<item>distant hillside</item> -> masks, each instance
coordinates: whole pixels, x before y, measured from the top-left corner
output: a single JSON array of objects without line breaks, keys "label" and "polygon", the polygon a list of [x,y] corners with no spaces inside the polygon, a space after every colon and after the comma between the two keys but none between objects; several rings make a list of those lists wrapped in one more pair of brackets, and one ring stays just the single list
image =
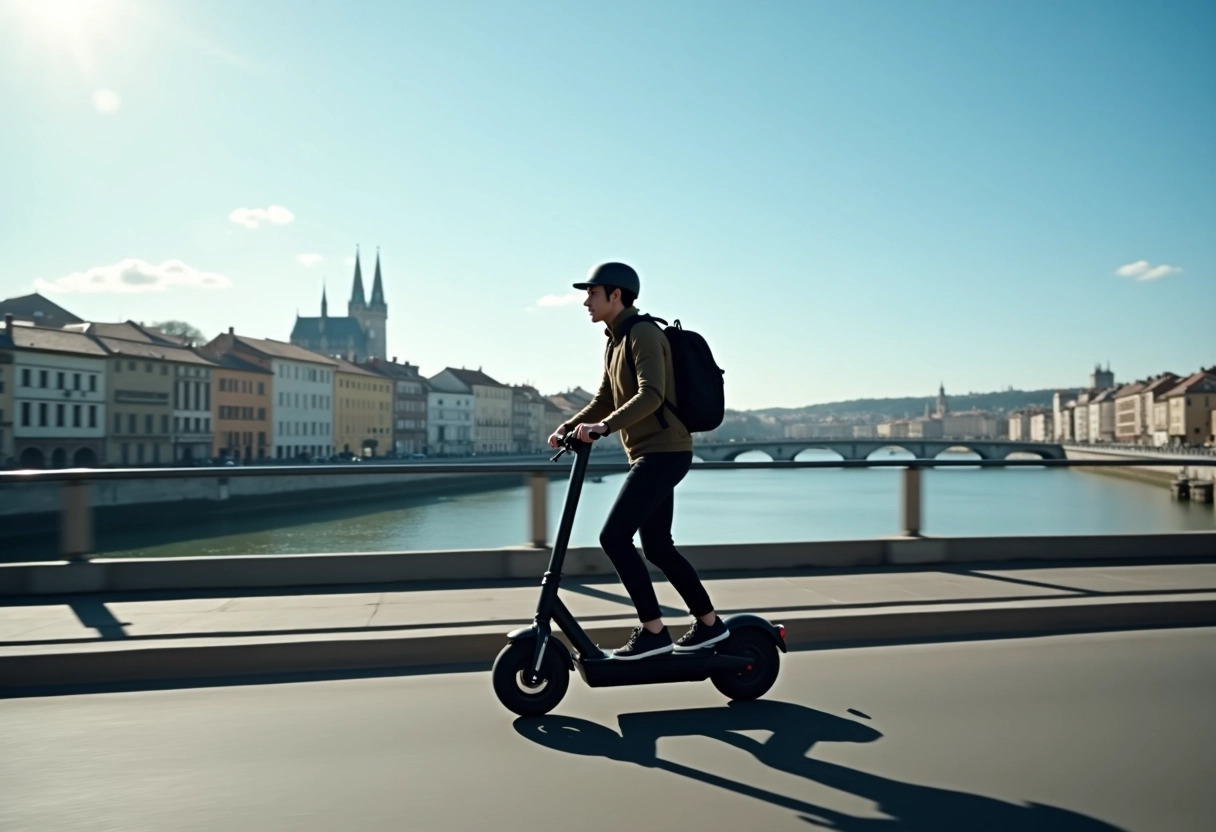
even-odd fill
[{"label": "distant hillside", "polygon": [[[922,416],[926,405],[933,409],[936,405],[936,397],[905,397],[861,399],[812,405],[799,408],[771,408],[744,412],[762,416],[819,420],[831,417],[838,419],[857,419],[877,415],[884,419],[889,419]],[[961,395],[946,395],[950,411],[961,411],[974,409],[995,412],[1008,412],[1034,406],[1050,407],[1056,388],[1030,391],[1013,390],[985,393],[972,393]]]},{"label": "distant hillside", "polygon": [[[936,397],[901,397],[860,399],[811,405],[798,408],[773,408],[745,411],[728,411],[726,420],[712,438],[720,440],[771,435],[780,437],[784,424],[818,422],[828,420],[872,424],[887,420],[923,416],[927,404],[932,411],[936,405]],[[996,392],[947,395],[948,409],[953,412],[976,409],[1000,414],[1035,406],[1050,408],[1056,388],[1029,391],[1011,390]]]}]

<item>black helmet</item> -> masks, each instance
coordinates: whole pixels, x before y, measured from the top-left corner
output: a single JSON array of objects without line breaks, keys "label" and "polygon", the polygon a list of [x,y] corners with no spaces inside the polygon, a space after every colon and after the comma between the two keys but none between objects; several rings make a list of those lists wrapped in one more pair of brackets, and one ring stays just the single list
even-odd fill
[{"label": "black helmet", "polygon": [[573,284],[575,289],[587,289],[593,286],[606,286],[615,287],[628,291],[636,298],[640,293],[640,280],[635,270],[626,264],[617,262],[605,262],[592,268],[585,282]]}]

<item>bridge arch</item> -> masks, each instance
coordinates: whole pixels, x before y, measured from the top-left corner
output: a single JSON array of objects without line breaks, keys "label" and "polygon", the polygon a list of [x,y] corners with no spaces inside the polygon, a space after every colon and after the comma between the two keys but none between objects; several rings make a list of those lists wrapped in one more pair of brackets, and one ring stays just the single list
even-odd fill
[{"label": "bridge arch", "polygon": [[948,454],[954,457],[962,455],[970,455],[982,460],[991,458],[980,448],[975,447],[965,442],[960,442],[947,447],[942,448],[934,454],[934,459],[939,459]]},{"label": "bridge arch", "polygon": [[837,449],[825,446],[817,445],[807,445],[796,452],[792,458],[796,461],[827,461],[844,460],[845,456]]},{"label": "bridge arch", "polygon": [[1043,460],[1051,458],[1045,453],[1038,449],[1032,448],[1017,448],[1004,453],[1000,458],[1008,460]]},{"label": "bridge arch", "polygon": [[907,455],[908,457],[915,458],[915,453],[909,448],[897,441],[894,441],[890,443],[871,448],[862,459],[873,460],[879,460]]},{"label": "bridge arch", "polygon": [[[774,461],[773,456],[764,449],[759,447],[753,447],[741,446],[741,447],[727,451],[722,460],[731,462],[740,461]],[[750,453],[764,458],[762,459],[739,460],[739,456],[749,455]]]}]

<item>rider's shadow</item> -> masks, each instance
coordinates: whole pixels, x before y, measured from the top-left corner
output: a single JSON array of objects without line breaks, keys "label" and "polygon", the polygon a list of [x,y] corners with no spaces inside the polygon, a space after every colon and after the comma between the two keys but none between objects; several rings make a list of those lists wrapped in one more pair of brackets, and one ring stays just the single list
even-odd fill
[{"label": "rider's shadow", "polygon": [[[514,727],[522,736],[547,747],[571,753],[605,757],[658,769],[797,811],[809,823],[846,832],[955,829],[1016,832],[1029,829],[1077,832],[1111,832],[1119,827],[1064,809],[1032,803],[1016,804],[985,796],[898,781],[843,766],[811,759],[807,756],[816,742],[872,742],[883,735],[865,724],[790,703],[762,700],[751,702],[733,702],[724,707],[626,714],[619,716],[620,734],[591,721],[561,716],[516,719]],[[676,736],[705,736],[749,752],[765,765],[871,801],[889,818],[861,818],[657,757],[657,739]],[[736,732],[759,730],[772,732],[767,740],[759,741]]]}]

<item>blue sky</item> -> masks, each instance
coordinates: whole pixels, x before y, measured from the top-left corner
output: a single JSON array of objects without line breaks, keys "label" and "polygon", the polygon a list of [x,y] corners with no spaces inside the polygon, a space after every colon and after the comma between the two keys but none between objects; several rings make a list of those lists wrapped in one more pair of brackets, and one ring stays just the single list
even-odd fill
[{"label": "blue sky", "polygon": [[367,281],[380,245],[389,307],[389,352],[433,375],[447,365],[479,367],[505,383],[533,382],[545,392],[598,383],[603,337],[568,293],[594,262],[621,258],[642,273],[641,308],[705,333],[726,369],[728,406],[752,409],[867,396],[932,395],[941,379],[949,392],[1082,385],[1095,361],[1109,361],[1119,380],[1216,362],[1216,8],[1209,2],[646,2],[304,2],[300,0],[0,0],[0,297],[40,290],[82,317],[98,320],[183,318],[211,336],[231,326],[252,336],[288,339],[296,312],[316,316],[324,278],[333,314],[344,314],[357,243]]}]

